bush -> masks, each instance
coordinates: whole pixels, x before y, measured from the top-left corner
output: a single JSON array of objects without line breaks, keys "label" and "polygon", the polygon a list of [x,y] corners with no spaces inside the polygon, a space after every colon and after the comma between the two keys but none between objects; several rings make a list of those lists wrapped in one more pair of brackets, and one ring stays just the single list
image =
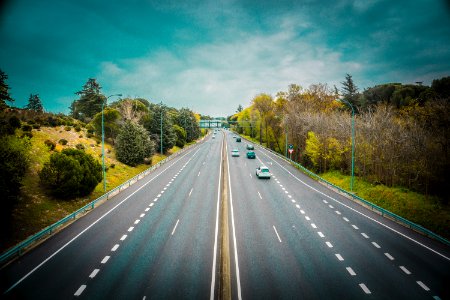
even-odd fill
[{"label": "bush", "polygon": [[45,163],[43,168],[39,173],[40,180],[43,186],[47,188],[49,193],[58,198],[71,198],[85,196],[91,193],[99,182],[102,180],[102,167],[91,155],[87,154],[83,151],[74,149],[66,149],[59,153],[53,153],[49,161]]},{"label": "bush", "polygon": [[72,128],[69,126],[65,126],[64,130],[65,128],[65,131],[71,131]]},{"label": "bush", "polygon": [[54,142],[50,140],[46,140],[44,143],[50,150],[54,150],[56,146],[55,142]]},{"label": "bush", "polygon": [[9,120],[8,122],[11,127],[15,129],[17,129],[21,127],[21,123],[20,119],[16,116],[12,116]]},{"label": "bush", "polygon": [[94,133],[94,129],[93,125],[89,124],[86,126],[87,132],[87,133],[92,134]]},{"label": "bush", "polygon": [[127,121],[123,126],[119,134],[118,133],[115,149],[116,147],[116,156],[118,160],[126,164],[131,166],[135,166],[143,162],[145,157],[150,157],[153,155],[155,146],[153,141],[150,140],[149,133],[140,125],[135,124],[129,121]]},{"label": "bush", "polygon": [[40,129],[41,126],[38,124],[34,124],[32,125],[33,129]]},{"label": "bush", "polygon": [[83,138],[83,135],[79,135],[79,138]]},{"label": "bush", "polygon": [[21,138],[26,138],[24,137],[31,139],[33,136],[34,135],[30,132],[24,132],[21,136]]},{"label": "bush", "polygon": [[115,164],[111,164],[110,167],[112,169],[114,169],[115,168]]},{"label": "bush", "polygon": [[74,128],[76,132],[80,132],[81,131],[81,127],[78,125],[77,124]]},{"label": "bush", "polygon": [[26,124],[22,126],[22,131],[27,132],[31,132],[32,128],[32,126],[27,124]]},{"label": "bush", "polygon": [[65,145],[69,142],[65,139],[60,139],[59,142],[59,144],[64,145]]},{"label": "bush", "polygon": [[84,150],[85,148],[83,144],[80,143],[76,145],[76,148],[79,150]]},{"label": "bush", "polygon": [[87,133],[87,138],[92,138],[94,135],[91,133]]}]

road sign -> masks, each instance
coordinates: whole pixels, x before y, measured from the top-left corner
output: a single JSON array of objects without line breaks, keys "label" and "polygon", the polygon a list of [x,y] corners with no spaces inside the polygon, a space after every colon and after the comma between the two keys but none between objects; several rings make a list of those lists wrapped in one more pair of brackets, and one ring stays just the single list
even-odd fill
[{"label": "road sign", "polygon": [[289,149],[293,149],[294,145],[293,147],[293,144],[290,144],[288,145]]},{"label": "road sign", "polygon": [[288,149],[288,151],[291,155],[293,153],[294,149]]}]

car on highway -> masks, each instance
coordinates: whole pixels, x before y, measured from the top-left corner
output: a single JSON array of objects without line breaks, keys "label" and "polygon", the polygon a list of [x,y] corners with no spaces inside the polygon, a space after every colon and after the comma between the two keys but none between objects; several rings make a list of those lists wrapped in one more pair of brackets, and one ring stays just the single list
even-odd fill
[{"label": "car on highway", "polygon": [[246,147],[247,150],[254,150],[254,146],[251,144],[247,144]]},{"label": "car on highway", "polygon": [[241,138],[239,137],[237,137],[236,140],[236,142],[241,142]]},{"label": "car on highway", "polygon": [[259,178],[265,178],[269,179],[271,178],[271,174],[267,166],[261,166],[256,169],[256,176]]},{"label": "car on highway", "polygon": [[233,149],[232,152],[232,157],[239,157],[240,156],[239,151],[238,149]]},{"label": "car on highway", "polygon": [[256,157],[256,155],[254,151],[248,151],[247,154],[247,158],[251,159],[255,159]]}]

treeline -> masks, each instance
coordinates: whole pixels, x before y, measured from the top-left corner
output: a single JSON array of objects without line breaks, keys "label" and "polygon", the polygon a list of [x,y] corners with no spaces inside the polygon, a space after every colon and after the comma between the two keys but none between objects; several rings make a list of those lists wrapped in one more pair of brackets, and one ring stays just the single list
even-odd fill
[{"label": "treeline", "polygon": [[275,98],[266,94],[259,94],[252,99],[251,106],[244,109],[240,107],[235,115],[229,117],[230,122],[236,124],[236,130],[258,140],[272,149],[284,154],[286,150],[286,134],[288,144],[294,145],[292,159],[319,173],[331,170],[338,170],[349,175],[351,171],[351,149],[352,107],[355,114],[355,175],[375,184],[384,184],[388,186],[402,186],[426,194],[435,194],[441,196],[444,201],[448,202],[448,191],[446,187],[449,183],[447,172],[450,168],[450,76],[434,80],[430,86],[425,86],[420,83],[412,85],[404,85],[397,83],[378,85],[359,92],[351,76],[347,75],[341,89],[335,87],[331,88],[325,84],[314,84],[305,89],[292,83],[287,90],[279,92]]}]

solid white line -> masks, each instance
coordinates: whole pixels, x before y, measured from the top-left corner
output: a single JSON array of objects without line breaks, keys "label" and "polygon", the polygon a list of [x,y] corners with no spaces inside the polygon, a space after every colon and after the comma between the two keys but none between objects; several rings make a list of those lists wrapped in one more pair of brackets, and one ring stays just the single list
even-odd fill
[{"label": "solid white line", "polygon": [[82,294],[86,287],[86,285],[81,285],[77,291],[75,292],[74,296],[80,296]]},{"label": "solid white line", "polygon": [[344,261],[343,257],[339,254],[335,254],[335,255],[338,259],[340,261]]},{"label": "solid white line", "polygon": [[393,258],[389,253],[384,253],[385,256],[391,260],[394,260],[394,256]]},{"label": "solid white line", "polygon": [[356,225],[352,225],[353,228],[357,230],[359,229]]},{"label": "solid white line", "polygon": [[[214,241],[213,263],[212,267],[211,276],[211,277],[210,300],[214,300],[215,291],[216,269],[217,254],[218,240],[219,217],[220,213],[220,202],[221,182],[220,177],[222,173],[222,159],[220,159],[219,174],[219,181],[217,193],[216,214],[215,234]],[[222,151],[223,144],[223,140],[222,138],[221,150]]]},{"label": "solid white line", "polygon": [[134,224],[138,224],[140,221],[138,218],[134,223]]},{"label": "solid white line", "polygon": [[360,234],[365,238],[368,239],[369,237],[367,234],[363,233]]},{"label": "solid white line", "polygon": [[371,294],[371,293],[370,291],[364,283],[363,283],[359,284],[359,285],[366,294]]},{"label": "solid white line", "polygon": [[349,273],[351,276],[356,276],[356,274],[352,268],[350,267],[346,267],[346,269]]},{"label": "solid white line", "polygon": [[[170,168],[177,162],[182,158],[193,151],[188,151],[187,153],[179,157],[180,158],[163,171],[145,183],[135,191],[128,196],[92,223],[60,248],[57,250],[38,265],[29,272],[10,287],[5,293],[5,294],[14,288],[43,265],[70,244],[101,220],[134,195]],[[200,149],[198,149],[190,159],[195,156],[195,155]]]},{"label": "solid white line", "polygon": [[327,240],[326,245],[330,248],[332,248],[334,246],[329,242]]},{"label": "solid white line", "polygon": [[318,232],[318,235],[322,238],[324,238],[324,234],[322,232]]},{"label": "solid white line", "polygon": [[190,197],[193,191],[193,189],[192,187],[189,193],[188,197]]},{"label": "solid white line", "polygon": [[401,270],[407,274],[408,275],[412,274],[411,273],[407,268],[403,266],[399,266]]},{"label": "solid white line", "polygon": [[171,234],[173,236],[178,225],[179,221],[179,219],[178,219],[175,225]]},{"label": "solid white line", "polygon": [[311,224],[312,228],[317,229],[317,226],[313,223]]},{"label": "solid white line", "polygon": [[[273,159],[272,160],[278,165],[297,180],[312,190],[343,206],[380,225],[417,244],[442,257],[450,261],[450,257],[448,257],[441,253],[412,238],[407,235],[402,233],[387,225],[353,208],[334,198],[324,193],[309,185],[300,179],[285,168],[279,163]],[[264,153],[265,156],[269,157],[268,155]]]},{"label": "solid white line", "polygon": [[109,260],[110,256],[105,256],[101,262],[103,264],[104,264]]},{"label": "solid white line", "polygon": [[430,289],[421,281],[417,281],[417,284],[422,287],[425,291],[429,291]]},{"label": "solid white line", "polygon": [[273,228],[275,232],[280,243],[282,242],[282,241],[274,225]]},{"label": "solid white line", "polygon": [[112,251],[114,252],[115,251],[119,248],[119,244],[115,244],[111,250]]},{"label": "solid white line", "polygon": [[123,235],[120,240],[123,241],[127,238],[127,235]]},{"label": "solid white line", "polygon": [[376,242],[372,242],[373,245],[377,248],[381,248]]},{"label": "solid white line", "polygon": [[140,218],[143,218],[145,215],[145,213],[142,213],[140,216]]},{"label": "solid white line", "polygon": [[134,228],[132,225],[128,230],[128,232],[131,232]]},{"label": "solid white line", "polygon": [[258,192],[259,198],[262,199],[262,197],[259,191]]},{"label": "solid white line", "polygon": [[[239,300],[242,300],[241,290],[240,275],[238,260],[237,246],[236,239],[234,214],[234,210],[232,196],[231,179],[230,175],[229,164],[228,165],[228,181],[230,198],[231,210],[232,229],[233,233],[234,252],[235,260],[235,268],[238,293],[238,296],[237,294]],[[227,143],[226,145],[225,143],[226,149],[226,153],[228,153]]]},{"label": "solid white line", "polygon": [[94,278],[100,270],[98,269],[94,269],[90,275],[89,276],[90,278]]}]

